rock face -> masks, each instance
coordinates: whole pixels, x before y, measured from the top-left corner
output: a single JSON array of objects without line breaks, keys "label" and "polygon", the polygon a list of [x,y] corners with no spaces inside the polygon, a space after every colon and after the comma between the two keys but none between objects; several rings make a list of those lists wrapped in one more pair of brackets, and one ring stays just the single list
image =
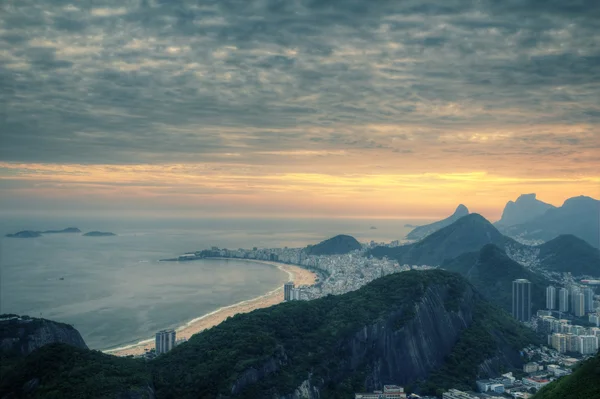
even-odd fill
[{"label": "rock face", "polygon": [[277,372],[281,367],[287,364],[288,359],[283,347],[279,346],[274,355],[259,368],[251,368],[244,371],[237,379],[233,385],[231,391],[231,395],[237,395],[246,387],[251,384],[253,384],[264,378],[270,374]]},{"label": "rock face", "polygon": [[69,325],[48,320],[11,315],[0,319],[0,350],[3,355],[12,356],[24,356],[41,347],[53,343],[63,343],[80,348],[87,349],[87,346],[79,333],[76,329]]},{"label": "rock face", "polygon": [[511,201],[508,202],[505,207],[501,219],[495,224],[506,227],[524,223],[544,214],[549,209],[555,208],[554,206],[536,199],[536,193],[532,193],[530,194],[523,194],[519,196],[515,202]]},{"label": "rock face", "polygon": [[444,307],[448,294],[446,287],[430,287],[420,302],[416,305],[415,314],[412,320],[399,329],[395,325],[398,314],[391,314],[387,320],[369,326],[365,326],[350,339],[342,344],[342,350],[348,350],[352,355],[346,367],[351,370],[366,362],[370,364],[371,373],[367,376],[366,385],[367,390],[374,390],[392,381],[402,385],[426,377],[430,371],[440,366],[444,361],[444,357],[449,354],[460,335],[471,323],[473,315],[474,292],[468,288],[462,297],[458,311],[449,311]]},{"label": "rock face", "polygon": [[464,204],[460,204],[452,215],[447,218],[427,225],[415,227],[406,237],[406,239],[411,240],[420,240],[437,231],[453,223],[462,217],[470,214],[468,209]]}]

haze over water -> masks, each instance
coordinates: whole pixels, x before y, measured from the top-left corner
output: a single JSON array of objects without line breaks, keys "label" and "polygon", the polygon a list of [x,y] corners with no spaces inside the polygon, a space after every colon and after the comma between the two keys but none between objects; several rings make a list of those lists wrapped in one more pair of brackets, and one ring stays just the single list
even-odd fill
[{"label": "haze over water", "polygon": [[[289,275],[273,267],[249,262],[212,260],[188,262],[157,262],[163,258],[174,257],[184,252],[216,246],[231,248],[304,246],[340,233],[351,234],[361,241],[389,241],[402,238],[408,230],[403,224],[419,221],[384,220],[250,219],[180,219],[104,218],[100,219],[80,218],[37,217],[28,219],[3,218],[0,245],[0,313],[14,313],[46,318],[72,324],[79,330],[90,348],[105,349],[137,342],[147,338],[160,329],[176,327],[219,308],[262,295],[286,282]],[[95,230],[115,232],[117,237],[85,237],[79,234],[57,234],[28,239],[5,238],[4,234],[25,229],[37,230],[60,229],[71,226],[78,227],[84,232]]]}]

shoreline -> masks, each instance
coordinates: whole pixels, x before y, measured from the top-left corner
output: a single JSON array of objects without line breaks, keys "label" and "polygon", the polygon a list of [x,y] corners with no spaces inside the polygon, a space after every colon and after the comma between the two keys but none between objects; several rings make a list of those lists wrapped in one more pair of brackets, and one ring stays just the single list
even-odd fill
[{"label": "shoreline", "polygon": [[[204,330],[215,326],[238,313],[247,313],[257,309],[269,307],[279,303],[283,302],[283,286],[280,286],[262,295],[230,305],[219,308],[213,311],[193,319],[175,328],[178,340],[183,338],[188,339],[193,335]],[[314,272],[296,265],[282,263],[271,261],[252,259],[224,258],[208,258],[206,259],[225,260],[248,261],[273,266],[288,274],[288,281],[292,281],[297,285],[314,285],[318,275]],[[154,338],[149,338],[135,343],[101,351],[104,353],[117,356],[142,355],[147,351],[154,348]]]}]

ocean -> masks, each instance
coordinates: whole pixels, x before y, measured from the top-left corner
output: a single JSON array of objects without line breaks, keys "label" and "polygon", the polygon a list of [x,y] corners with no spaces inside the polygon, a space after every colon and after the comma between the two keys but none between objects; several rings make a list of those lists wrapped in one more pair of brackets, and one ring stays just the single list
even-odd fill
[{"label": "ocean", "polygon": [[[187,262],[158,262],[159,259],[174,257],[185,252],[218,246],[224,248],[281,247],[300,247],[316,243],[337,234],[351,234],[361,242],[401,240],[410,229],[403,226],[407,223],[416,224],[423,221],[408,220],[322,219],[290,219],[142,218],[40,217],[31,218],[2,217],[0,235],[0,313],[13,313],[45,318],[72,324],[77,328],[90,348],[103,350],[130,344],[149,338],[158,330],[177,327],[212,311],[265,294],[288,280],[288,275],[273,266],[235,260],[207,260]],[[4,238],[5,234],[25,230],[59,230],[67,227],[78,227],[84,232],[95,230],[115,232],[115,237],[85,237],[79,234],[55,234],[26,239]]]}]

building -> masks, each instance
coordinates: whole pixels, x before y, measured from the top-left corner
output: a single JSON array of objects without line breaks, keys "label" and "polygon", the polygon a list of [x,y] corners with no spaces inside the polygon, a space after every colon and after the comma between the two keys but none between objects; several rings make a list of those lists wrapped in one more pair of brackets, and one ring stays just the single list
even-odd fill
[{"label": "building", "polygon": [[560,353],[564,353],[567,352],[567,336],[564,334],[558,333],[554,333],[551,337],[551,346]]},{"label": "building", "polygon": [[584,304],[585,312],[590,312],[594,311],[594,292],[592,288],[586,287],[588,288],[584,288],[583,292],[584,298]]},{"label": "building", "polygon": [[588,318],[590,323],[594,324],[597,326],[595,327],[600,327],[600,315],[596,313],[597,314],[592,313],[591,315],[590,313]]},{"label": "building", "polygon": [[577,317],[581,317],[585,315],[585,307],[584,294],[581,292],[577,292],[573,294],[573,314]]},{"label": "building", "polygon": [[568,312],[569,310],[569,292],[566,288],[561,288],[559,291],[559,311],[562,312]]},{"label": "building", "polygon": [[518,279],[513,281],[512,290],[512,315],[518,320],[524,322],[530,321],[531,317],[531,283],[525,279]]},{"label": "building", "polygon": [[162,330],[156,333],[155,338],[155,347],[156,355],[160,355],[169,351],[175,347],[176,339],[176,334],[175,330],[172,329],[168,330]]},{"label": "building", "polygon": [[287,301],[292,300],[292,290],[293,290],[295,286],[293,282],[288,282],[284,284],[284,300]]},{"label": "building", "polygon": [[551,382],[547,379],[543,379],[534,377],[526,377],[522,379],[523,385],[535,387],[538,390],[545,386],[549,384]]},{"label": "building", "polygon": [[538,363],[534,362],[531,362],[524,365],[523,366],[523,371],[527,373],[533,373],[538,371],[539,370],[539,366]]},{"label": "building", "polygon": [[477,398],[465,392],[460,391],[455,389],[450,389],[450,390],[444,393],[443,392],[442,398],[445,399],[477,399]]},{"label": "building", "polygon": [[582,336],[577,337],[579,340],[579,352],[584,355],[597,353],[598,349],[598,337],[593,335],[588,335]]},{"label": "building", "polygon": [[355,393],[355,399],[406,399],[407,397],[403,387],[395,385],[384,385],[383,391],[375,391],[371,393]]},{"label": "building", "polygon": [[572,334],[566,334],[566,338],[567,350],[569,352],[579,352],[580,348],[579,347],[580,340],[579,342],[579,336]]},{"label": "building", "polygon": [[548,310],[552,310],[556,308],[556,288],[553,286],[548,286],[546,290],[546,307]]}]

